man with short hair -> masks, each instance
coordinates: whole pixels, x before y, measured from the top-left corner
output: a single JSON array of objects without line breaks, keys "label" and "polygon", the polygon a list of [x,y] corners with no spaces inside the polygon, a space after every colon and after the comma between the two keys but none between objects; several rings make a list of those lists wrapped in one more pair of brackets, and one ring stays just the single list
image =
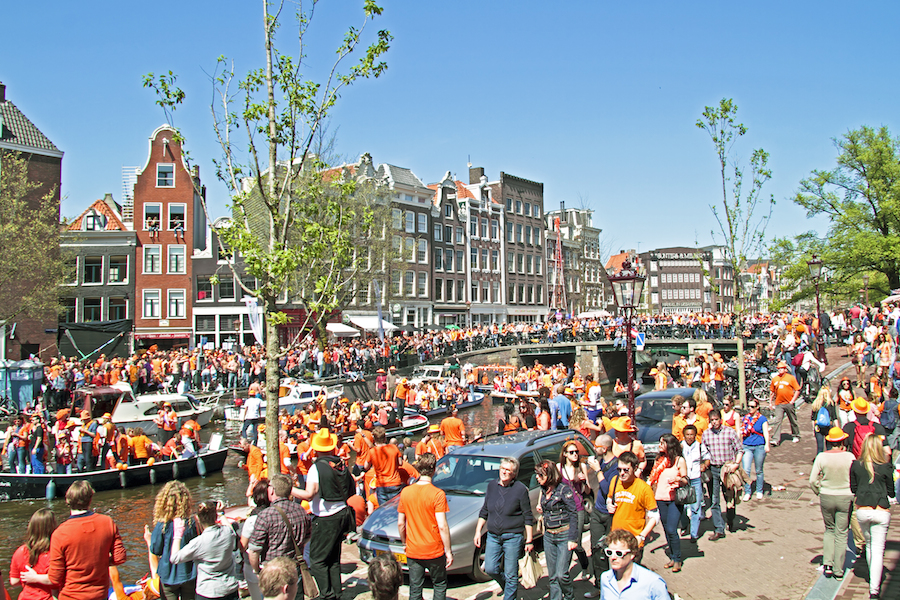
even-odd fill
[{"label": "man with short hair", "polygon": [[402,481],[400,476],[399,469],[402,464],[402,455],[397,446],[387,443],[385,428],[380,426],[374,428],[372,432],[375,447],[368,452],[369,457],[365,465],[365,471],[373,467],[375,471],[375,480],[376,496],[381,507],[399,493],[402,487]]},{"label": "man with short hair", "polygon": [[278,557],[269,562],[259,573],[259,588],[265,600],[292,600],[298,596],[299,578],[295,562],[287,557]]},{"label": "man with short hair", "polygon": [[670,598],[665,581],[655,573],[637,564],[638,558],[641,551],[638,539],[629,531],[615,528],[607,537],[608,546],[604,551],[610,562],[612,568],[601,576],[601,596],[607,600],[666,600]]},{"label": "man with short hair", "polygon": [[[707,432],[703,443],[709,451],[712,488],[711,495],[711,506],[712,518],[715,531],[710,537],[710,541],[716,541],[725,537],[725,528],[726,524],[722,517],[721,504],[722,472],[729,473],[736,471],[741,461],[743,454],[742,441],[738,439],[738,435],[734,428],[723,426],[720,409],[712,409],[709,414],[710,427]],[[736,511],[734,507],[728,507],[726,511],[726,518],[729,531],[734,532],[734,522]]]},{"label": "man with short hair", "polygon": [[[697,403],[694,397],[683,398],[680,407],[680,413],[676,413],[672,422],[672,434],[680,441],[684,440],[682,430],[688,425],[694,425],[697,430],[697,439],[702,440],[703,432],[708,428],[708,421],[696,412],[697,407]],[[673,402],[677,396],[673,398]]]},{"label": "man with short hair", "polygon": [[449,416],[443,419],[440,424],[440,431],[444,438],[444,444],[448,453],[465,444],[466,434],[465,427],[463,421],[457,417],[458,410],[455,404],[450,406],[449,412]]},{"label": "man with short hair", "polygon": [[699,536],[700,517],[703,513],[704,499],[702,480],[702,472],[708,468],[710,463],[710,456],[707,447],[697,440],[697,429],[695,425],[686,425],[682,431],[684,439],[682,446],[682,455],[687,465],[687,476],[696,494],[696,502],[686,506],[687,510],[682,520],[683,524],[689,520],[690,526],[690,540],[695,544]]},{"label": "man with short hair", "polygon": [[402,569],[393,555],[381,555],[373,558],[368,567],[368,583],[374,600],[399,600],[399,589],[403,582],[403,576]]},{"label": "man with short hair", "polygon": [[[270,479],[268,491],[270,505],[258,514],[257,521],[248,543],[247,555],[249,563],[254,572],[260,573],[261,566],[278,557],[287,557],[296,562],[303,560],[303,549],[310,536],[310,517],[300,504],[291,501],[292,483],[290,477],[279,473]],[[299,587],[296,594],[298,600],[303,599],[303,589]],[[299,548],[300,556],[296,555]]]},{"label": "man with short hair", "polygon": [[781,427],[786,413],[789,420],[794,444],[800,441],[800,432],[796,414],[796,407],[795,403],[800,394],[800,386],[794,375],[788,373],[788,365],[784,360],[777,364],[778,373],[772,379],[770,387],[770,405],[776,411],[773,419],[774,425],[771,436],[773,446],[781,444]]},{"label": "man with short hair", "polygon": [[242,413],[242,418],[243,422],[241,430],[241,436],[249,439],[256,446],[258,439],[258,425],[260,420],[262,404],[262,400],[258,393],[253,393],[244,402]]},{"label": "man with short hair", "polygon": [[433,600],[445,600],[447,588],[447,568],[452,565],[453,559],[447,513],[449,509],[445,493],[432,484],[436,461],[435,454],[425,453],[418,458],[415,464],[420,476],[416,483],[401,490],[398,508],[398,531],[407,559],[410,581],[409,600],[421,600],[426,569],[434,585]]},{"label": "man with short hair", "polygon": [[[618,479],[607,495],[607,509],[612,515],[611,529],[624,529],[636,536],[642,549],[647,537],[655,525],[660,520],[654,494],[650,486],[636,475],[639,463],[638,458],[633,452],[625,451],[618,458]],[[643,550],[639,550],[635,560],[639,563]]]},{"label": "man with short hair", "polygon": [[107,597],[109,582],[109,566],[125,564],[127,556],[117,526],[110,517],[94,513],[90,508],[94,490],[88,481],[78,480],[69,487],[66,494],[66,503],[70,510],[70,517],[59,525],[51,537],[49,552],[49,569],[47,574],[53,587],[59,590],[58,599],[63,600],[91,600]]}]

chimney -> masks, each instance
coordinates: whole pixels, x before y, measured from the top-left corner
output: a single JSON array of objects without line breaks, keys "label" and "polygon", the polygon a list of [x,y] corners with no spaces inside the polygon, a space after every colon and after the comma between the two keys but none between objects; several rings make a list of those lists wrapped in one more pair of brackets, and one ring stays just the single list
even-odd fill
[{"label": "chimney", "polygon": [[0,83],[0,102],[5,102],[5,92],[6,86],[1,81]]},{"label": "chimney", "polygon": [[469,167],[469,184],[476,184],[480,183],[481,179],[484,175],[484,167]]}]

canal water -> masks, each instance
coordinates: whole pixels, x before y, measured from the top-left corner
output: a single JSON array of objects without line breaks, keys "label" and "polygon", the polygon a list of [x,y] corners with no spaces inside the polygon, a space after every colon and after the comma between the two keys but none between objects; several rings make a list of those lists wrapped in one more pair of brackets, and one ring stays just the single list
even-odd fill
[{"label": "canal water", "polygon": [[[155,495],[162,488],[162,484],[112,491],[98,492],[93,499],[92,508],[97,512],[109,515],[116,521],[128,555],[127,563],[119,569],[124,584],[132,584],[149,571],[146,546],[143,537],[144,525],[151,525]],[[8,584],[8,570],[13,552],[22,544],[29,519],[36,510],[45,507],[51,508],[60,522],[69,515],[64,499],[50,500],[21,500],[4,502],[0,508],[0,565]],[[184,481],[191,492],[195,503],[209,500],[222,501],[227,507],[246,504],[245,492],[247,483],[247,472],[238,467],[239,456],[233,454],[228,457],[222,472],[211,474],[204,478],[195,477]],[[466,428],[481,427],[486,434],[496,432],[498,418],[502,417],[502,406],[492,404],[489,396],[482,405],[461,411],[458,416],[466,423]],[[239,430],[237,426],[227,426],[220,421],[206,428],[202,433],[204,441],[214,431],[224,432],[226,443],[231,444],[237,441]],[[439,422],[441,418],[433,418],[431,422]],[[17,595],[11,591],[13,599]]]}]

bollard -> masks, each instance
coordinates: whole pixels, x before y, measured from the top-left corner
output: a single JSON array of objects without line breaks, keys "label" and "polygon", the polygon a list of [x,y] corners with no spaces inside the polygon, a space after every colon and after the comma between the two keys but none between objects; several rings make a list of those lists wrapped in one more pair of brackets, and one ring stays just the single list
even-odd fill
[{"label": "bollard", "polygon": [[56,495],[56,486],[55,482],[52,478],[48,483],[45,489],[45,496],[46,500],[51,500],[55,499]]},{"label": "bollard", "polygon": [[207,473],[207,469],[204,460],[199,454],[197,457],[197,468],[199,475],[204,479]]}]

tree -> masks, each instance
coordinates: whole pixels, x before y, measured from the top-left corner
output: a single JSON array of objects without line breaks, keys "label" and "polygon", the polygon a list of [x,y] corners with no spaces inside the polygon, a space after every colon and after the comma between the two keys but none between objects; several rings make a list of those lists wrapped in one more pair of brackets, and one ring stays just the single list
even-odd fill
[{"label": "tree", "polygon": [[742,315],[746,308],[741,298],[740,275],[746,266],[748,258],[761,255],[765,232],[774,204],[774,198],[770,195],[768,199],[762,197],[762,186],[773,176],[768,167],[769,154],[761,148],[752,151],[749,163],[749,190],[745,189],[745,175],[740,163],[734,156],[734,144],[749,131],[746,126],[736,121],[738,108],[732,99],[723,98],[717,107],[707,106],[696,123],[697,127],[707,132],[713,142],[718,160],[722,189],[721,202],[709,205],[720,231],[712,233],[713,239],[721,238],[725,262],[731,266],[735,285],[734,289],[739,375],[739,394],[742,402],[746,399],[745,374],[743,356],[743,336]]},{"label": "tree", "polygon": [[[808,274],[806,262],[812,254],[818,254],[828,268],[829,278],[823,285],[823,291],[839,297],[856,298],[863,274],[871,274],[869,286],[875,293],[886,295],[900,286],[900,138],[893,138],[886,127],[875,129],[865,126],[833,140],[838,152],[836,167],[830,170],[814,170],[809,177],[803,179],[793,201],[806,210],[808,217],[825,217],[831,222],[827,232],[808,231],[791,239],[778,239],[776,245],[779,257],[791,266],[786,273],[787,282],[792,285],[802,281]],[[794,295],[794,299],[810,295],[809,287]]]},{"label": "tree", "polygon": [[[308,33],[316,3],[299,3],[296,12],[297,58],[279,52],[274,41],[284,21],[285,2],[262,1],[265,66],[238,78],[224,56],[219,58],[214,76],[213,128],[222,150],[222,157],[214,162],[217,175],[229,188],[233,217],[229,226],[219,231],[219,241],[240,257],[248,274],[258,278],[258,290],[242,289],[259,300],[265,316],[267,431],[278,431],[279,358],[288,350],[278,344],[277,327],[288,319],[278,306],[283,295],[302,301],[307,313],[303,325],[321,330],[328,317],[352,291],[357,282],[354,276],[366,270],[369,255],[360,251],[362,237],[380,233],[377,223],[379,196],[372,182],[329,169],[321,157],[310,151],[342,90],[361,78],[378,78],[388,66],[379,58],[388,50],[391,34],[384,30],[378,31],[369,45],[364,47],[363,37],[367,24],[383,12],[373,0],[363,0],[362,26],[349,28],[324,81],[315,81],[306,76]],[[158,93],[158,102],[169,116],[186,97],[171,72],[158,78],[150,73],[143,82]],[[268,456],[279,456],[277,435],[266,436]],[[240,129],[247,138],[243,146],[233,139]],[[362,49],[361,58],[349,67],[345,64]]]},{"label": "tree", "polygon": [[64,283],[68,269],[60,250],[60,235],[59,208],[54,189],[39,197],[33,192],[41,186],[28,178],[28,161],[17,152],[3,152],[0,156],[2,163],[0,170],[0,324],[22,317],[40,319],[61,313],[59,286]]}]

